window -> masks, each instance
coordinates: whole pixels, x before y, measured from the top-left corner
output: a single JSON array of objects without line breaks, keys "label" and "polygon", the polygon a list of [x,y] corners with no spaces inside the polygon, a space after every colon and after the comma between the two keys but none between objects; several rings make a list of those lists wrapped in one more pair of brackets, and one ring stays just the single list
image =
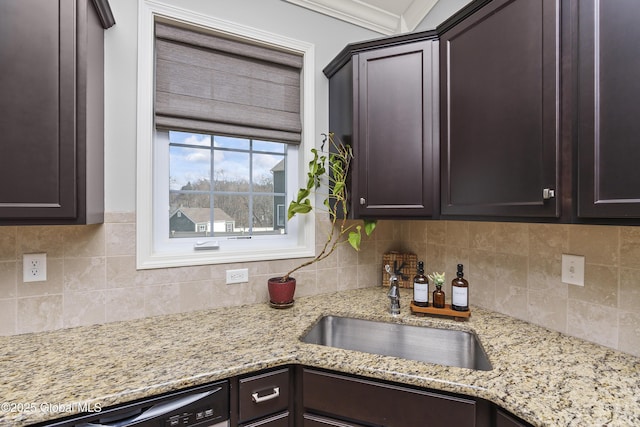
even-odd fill
[{"label": "window", "polygon": [[286,205],[304,183],[304,176],[300,172],[310,159],[306,147],[314,143],[313,114],[313,45],[208,17],[148,0],[140,3],[138,89],[137,268],[147,268],[303,257],[314,254],[314,218],[312,214],[286,222]]}]

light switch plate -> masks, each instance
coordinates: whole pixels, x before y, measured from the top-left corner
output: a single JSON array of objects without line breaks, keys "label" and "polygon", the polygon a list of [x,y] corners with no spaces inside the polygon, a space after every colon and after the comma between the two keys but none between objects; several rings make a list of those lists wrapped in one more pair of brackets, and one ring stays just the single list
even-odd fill
[{"label": "light switch plate", "polygon": [[574,255],[562,254],[562,282],[579,286],[584,286],[585,258],[584,256]]}]

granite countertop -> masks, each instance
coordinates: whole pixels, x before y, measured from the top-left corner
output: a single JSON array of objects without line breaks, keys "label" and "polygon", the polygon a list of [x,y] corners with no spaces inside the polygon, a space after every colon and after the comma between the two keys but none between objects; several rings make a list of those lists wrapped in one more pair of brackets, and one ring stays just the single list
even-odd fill
[{"label": "granite countertop", "polygon": [[[0,425],[19,426],[70,415],[79,404],[108,406],[279,365],[296,363],[479,397],[489,400],[529,422],[541,426],[640,425],[640,358],[571,337],[503,315],[474,307],[470,320],[462,322],[436,317],[417,317],[410,314],[408,292],[403,295],[401,316],[393,318],[388,314],[386,289],[378,287],[296,299],[294,307],[278,311],[264,304],[225,308],[41,333],[0,338]],[[317,319],[327,314],[476,331],[494,368],[490,371],[478,371],[405,360],[302,343],[298,339]]]}]

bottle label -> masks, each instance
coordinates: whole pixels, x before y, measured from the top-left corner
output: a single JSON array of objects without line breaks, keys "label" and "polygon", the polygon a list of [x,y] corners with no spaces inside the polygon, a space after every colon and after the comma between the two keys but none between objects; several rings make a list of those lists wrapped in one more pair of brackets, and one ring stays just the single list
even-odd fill
[{"label": "bottle label", "polygon": [[452,286],[452,305],[463,307],[468,307],[468,288],[455,286]]},{"label": "bottle label", "polygon": [[428,302],[429,298],[429,294],[428,283],[422,283],[414,282],[414,301],[417,302],[424,303]]}]

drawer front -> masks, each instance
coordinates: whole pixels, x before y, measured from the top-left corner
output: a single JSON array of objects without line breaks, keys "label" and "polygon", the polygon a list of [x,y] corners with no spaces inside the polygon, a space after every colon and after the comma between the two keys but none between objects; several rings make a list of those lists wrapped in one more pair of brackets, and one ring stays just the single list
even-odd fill
[{"label": "drawer front", "polygon": [[370,423],[387,427],[402,427],[423,425],[448,427],[476,426],[476,402],[473,400],[418,390],[335,374],[305,369],[303,373],[303,403],[305,411],[333,415],[337,418],[355,420],[364,424]]},{"label": "drawer front", "polygon": [[241,427],[289,427],[289,412],[285,412],[285,413],[272,416],[262,419],[246,424],[241,425]]},{"label": "drawer front", "polygon": [[354,424],[350,422],[345,422],[332,419],[320,416],[309,414],[304,414],[304,427],[365,427],[359,424]]},{"label": "drawer front", "polygon": [[288,408],[289,402],[289,368],[269,372],[259,375],[241,379],[239,383],[239,421],[243,422],[251,420],[284,411]]}]

